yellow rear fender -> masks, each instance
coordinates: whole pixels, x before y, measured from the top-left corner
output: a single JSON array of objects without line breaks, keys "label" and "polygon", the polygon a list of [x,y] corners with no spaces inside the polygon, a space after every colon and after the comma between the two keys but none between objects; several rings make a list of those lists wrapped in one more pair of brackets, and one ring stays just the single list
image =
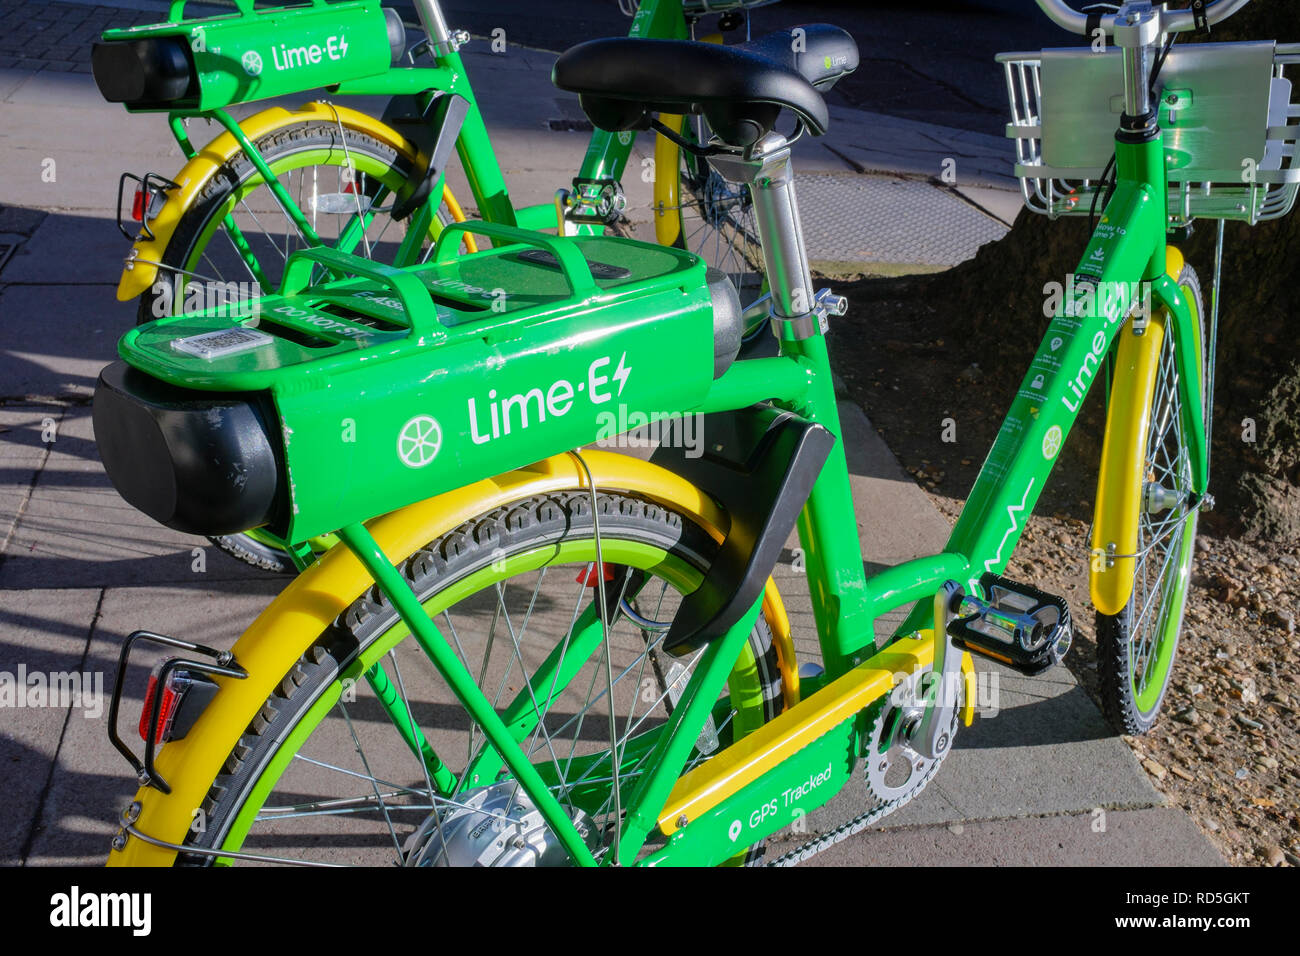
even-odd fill
[{"label": "yellow rear fender", "polygon": [[[167,743],[158,752],[156,768],[173,789],[169,796],[143,786],[134,797],[140,808],[135,825],[140,832],[169,843],[182,843],[207,790],[238,739],[277,684],[334,619],[374,583],[351,552],[343,547],[334,547],[298,577],[258,616],[232,649],[236,659],[249,675],[245,680],[218,680],[221,688],[185,738]],[[372,520],[367,527],[388,557],[397,564],[434,539],[479,514],[531,496],[586,486],[585,476],[574,457],[564,453],[523,468],[457,489]],[[631,491],[689,516],[720,542],[730,522],[713,500],[688,481],[656,465],[628,456],[593,450],[582,453],[598,488]],[[769,579],[764,601],[783,675],[796,672],[788,624],[774,584]],[[109,865],[172,865],[176,852],[130,836],[122,849],[110,852]]]},{"label": "yellow rear fender", "polygon": [[[160,261],[183,215],[195,202],[216,171],[240,153],[240,147],[231,132],[225,131],[200,150],[173,179],[181,189],[170,192],[163,207],[149,225],[154,239],[137,239],[126,262],[117,290],[117,299],[127,301],[139,296],[156,281]],[[416,147],[390,127],[374,118],[343,106],[312,102],[291,111],[280,107],[272,107],[241,121],[240,126],[248,138],[253,142],[288,127],[318,120],[341,122],[350,129],[359,130],[391,147],[409,160],[415,160]]]}]

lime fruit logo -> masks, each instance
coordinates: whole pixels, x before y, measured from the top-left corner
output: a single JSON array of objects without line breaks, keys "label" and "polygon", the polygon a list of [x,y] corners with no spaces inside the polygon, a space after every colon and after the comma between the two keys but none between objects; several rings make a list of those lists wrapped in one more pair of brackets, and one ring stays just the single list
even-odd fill
[{"label": "lime fruit logo", "polygon": [[241,64],[246,73],[251,76],[258,76],[262,72],[263,62],[259,54],[254,50],[249,50],[242,55]]},{"label": "lime fruit logo", "polygon": [[404,464],[412,468],[421,468],[431,463],[438,456],[442,438],[440,426],[434,418],[424,415],[413,417],[404,425],[397,439],[397,449],[399,457]]},{"label": "lime fruit logo", "polygon": [[1042,453],[1044,458],[1051,461],[1059,451],[1062,443],[1062,431],[1059,425],[1054,425],[1049,428],[1044,437],[1042,443]]}]

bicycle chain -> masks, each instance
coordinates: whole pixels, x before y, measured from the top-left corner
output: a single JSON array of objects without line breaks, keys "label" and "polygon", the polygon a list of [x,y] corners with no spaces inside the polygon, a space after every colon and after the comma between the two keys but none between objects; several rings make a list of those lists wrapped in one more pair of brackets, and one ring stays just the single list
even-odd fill
[{"label": "bicycle chain", "polygon": [[923,791],[943,762],[937,760],[915,790],[903,797],[880,805],[844,823],[820,837],[790,851],[771,861],[755,861],[752,866],[775,867],[789,867],[808,860],[819,853],[857,833],[908,803]]}]

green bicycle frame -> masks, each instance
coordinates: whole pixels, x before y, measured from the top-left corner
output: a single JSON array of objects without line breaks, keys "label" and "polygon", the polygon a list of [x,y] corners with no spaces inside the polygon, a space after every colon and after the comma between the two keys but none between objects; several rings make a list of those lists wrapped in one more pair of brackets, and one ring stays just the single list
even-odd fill
[{"label": "green bicycle frame", "polygon": [[[1151,307],[1165,308],[1175,324],[1180,395],[1193,431],[1192,467],[1196,492],[1205,490],[1206,470],[1192,315],[1176,284],[1165,273],[1165,189],[1160,136],[1141,144],[1117,143],[1118,184],[1080,261],[1070,290],[1057,309],[945,549],[866,578],[855,531],[847,467],[842,451],[828,459],[799,520],[799,534],[808,554],[807,573],[827,681],[872,662],[874,620],[889,610],[916,603],[896,638],[931,626],[934,593],[949,579],[975,589],[982,572],[1003,570],[1114,340],[1149,288]],[[788,814],[746,826],[769,796],[811,778],[833,782],[804,804],[805,810],[826,801],[849,776],[844,754],[855,752],[855,722],[849,721],[712,809],[707,817],[680,831],[645,864],[719,862],[788,823]],[[724,411],[772,401],[840,434],[824,337],[817,334],[805,339],[783,338],[779,358],[738,361],[715,382],[701,404],[682,412]],[[637,854],[720,691],[730,661],[758,611],[756,607],[723,638],[712,644],[667,727],[654,740],[653,770],[630,796],[619,855],[626,861]],[[388,563],[375,560],[363,527],[355,526],[343,535],[400,610],[414,598]],[[515,772],[525,730],[488,721],[484,730],[500,758]],[[418,606],[402,618],[431,653],[441,638]],[[572,644],[593,653],[599,643],[599,621],[579,621]],[[541,808],[568,846],[574,840],[573,829],[558,806]],[[469,681],[451,681],[469,709],[482,694]],[[584,848],[571,847],[577,861],[589,860]],[[520,776],[532,794],[532,781]]]},{"label": "green bicycle frame", "polygon": [[[944,550],[867,577],[856,531],[846,457],[838,443],[823,468],[797,521],[827,684],[889,658],[874,640],[874,621],[892,609],[914,605],[893,639],[915,635],[933,624],[933,595],[950,579],[976,592],[981,574],[1003,570],[1118,333],[1143,300],[1166,310],[1175,326],[1178,386],[1192,436],[1193,490],[1203,494],[1207,478],[1193,314],[1165,270],[1166,196],[1163,141],[1158,132],[1144,143],[1116,141],[1117,185],[1032,361]],[[412,590],[363,525],[355,520],[338,530],[341,539],[360,561],[487,739],[494,753],[478,759],[472,774],[492,776],[502,765],[522,784],[575,863],[597,863],[547,785],[544,769],[531,763],[520,744],[543,713],[520,691],[501,717],[458,660]],[[677,832],[646,863],[719,863],[789,822],[789,812],[806,811],[829,800],[847,779],[860,748],[857,719],[847,719]],[[608,862],[631,861],[639,854],[725,685],[727,676],[760,610],[756,602],[728,632],[707,646],[667,724],[646,734],[621,759],[645,759],[647,770],[626,795],[622,836]],[[819,329],[797,338],[791,322],[779,322],[780,357],[738,361],[695,393],[682,384],[674,394],[682,408],[654,407],[661,414],[731,411],[766,402],[788,409],[842,437],[825,338]],[[530,224],[532,213],[514,211],[458,54],[440,53],[436,69],[402,69],[340,85],[340,95],[440,91],[464,95],[470,107],[457,143],[483,216],[499,224],[483,232],[493,239],[542,245],[562,264],[571,294],[591,306],[600,291],[566,238],[522,239],[512,223]],[[552,674],[598,652],[603,636],[600,622],[589,612],[575,623],[566,642],[576,659],[543,662],[533,683],[547,687]],[[609,334],[612,313],[555,349],[548,378],[581,381],[589,356],[568,347]],[[416,728],[404,721],[394,704],[389,713],[406,743],[428,766],[438,788],[453,793],[472,785],[469,771],[455,782]],[[625,164],[632,137],[597,134],[583,164],[582,175],[616,177]],[[681,20],[680,0],[646,0],[633,24],[633,35],[671,35]],[[663,342],[636,325],[635,304],[626,307],[628,367],[654,367]],[[526,462],[552,453],[541,430],[507,432],[492,447]],[[420,313],[415,279],[375,267],[374,275],[392,282],[413,336]],[[528,394],[534,365],[503,365],[494,381],[502,393]],[[800,793],[773,816],[760,812],[774,793]],[[346,258],[329,250],[312,250],[317,261],[342,267]],[[684,355],[701,354],[706,343],[693,341],[675,343]],[[370,676],[382,706],[384,679],[379,670]],[[295,436],[295,444],[319,440],[304,429]],[[429,341],[447,333],[428,320]],[[450,252],[450,230],[438,242],[440,253]],[[434,265],[444,265],[453,257],[435,253]],[[294,400],[309,406],[315,399],[305,392]],[[646,403],[663,396],[644,392]]]}]

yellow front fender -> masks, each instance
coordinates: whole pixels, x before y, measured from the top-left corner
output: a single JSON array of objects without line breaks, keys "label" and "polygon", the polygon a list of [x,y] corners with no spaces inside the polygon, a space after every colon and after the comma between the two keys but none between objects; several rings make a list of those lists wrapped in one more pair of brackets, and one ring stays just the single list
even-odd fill
[{"label": "yellow front fender", "polygon": [[[233,647],[235,657],[250,675],[244,680],[219,680],[220,690],[185,738],[167,743],[157,754],[156,769],[173,788],[169,796],[144,786],[134,796],[140,808],[135,825],[145,835],[171,843],[181,843],[224,760],[277,683],[327,626],[374,582],[349,550],[337,546],[300,575],[263,611]],[[479,514],[526,497],[586,486],[582,469],[571,455],[561,454],[524,468],[457,489],[372,520],[367,527],[389,558],[399,562],[430,541]],[[632,491],[687,515],[720,541],[729,527],[729,519],[710,498],[691,483],[661,467],[629,456],[593,450],[582,453],[598,488]],[[110,852],[109,865],[172,865],[175,852],[130,836],[122,849]],[[783,673],[796,668],[788,628],[769,618]],[[775,587],[769,580],[764,609],[781,608]]]},{"label": "yellow front fender", "polygon": [[[155,282],[160,261],[185,211],[190,208],[217,170],[240,153],[240,146],[231,133],[226,130],[200,150],[173,179],[181,188],[169,194],[157,217],[148,224],[155,239],[137,239],[128,258],[117,289],[117,299],[127,301],[139,296]],[[272,107],[241,121],[240,127],[252,142],[282,129],[312,121],[342,122],[345,127],[361,131],[386,144],[409,160],[415,160],[416,147],[388,126],[374,118],[342,106],[312,102],[291,111],[280,107]]]},{"label": "yellow front fender", "polygon": [[[1142,335],[1134,335],[1131,323],[1120,332],[1096,497],[1090,566],[1090,595],[1095,608],[1105,615],[1116,616],[1128,602],[1133,588],[1135,555],[1138,547],[1138,529],[1144,481],[1149,412],[1166,328],[1166,314],[1156,310]],[[1184,267],[1182,252],[1171,246],[1166,249],[1166,271],[1176,282]]]}]

